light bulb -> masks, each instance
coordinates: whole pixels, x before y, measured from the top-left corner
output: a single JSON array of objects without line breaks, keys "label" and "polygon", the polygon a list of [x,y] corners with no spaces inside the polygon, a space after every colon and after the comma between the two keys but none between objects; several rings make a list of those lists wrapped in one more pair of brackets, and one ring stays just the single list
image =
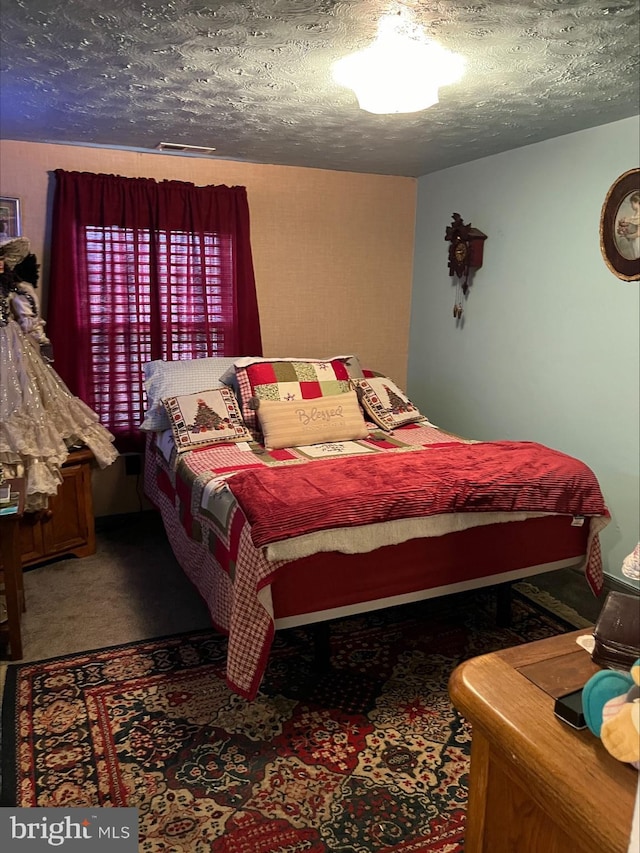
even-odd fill
[{"label": "light bulb", "polygon": [[451,83],[460,78],[464,71],[464,58],[446,50],[436,43],[406,32],[397,16],[386,16],[379,21],[377,38],[369,47],[338,60],[333,66],[334,79],[340,84],[354,90],[361,108],[373,113],[398,113],[421,111],[438,102],[438,87]]}]

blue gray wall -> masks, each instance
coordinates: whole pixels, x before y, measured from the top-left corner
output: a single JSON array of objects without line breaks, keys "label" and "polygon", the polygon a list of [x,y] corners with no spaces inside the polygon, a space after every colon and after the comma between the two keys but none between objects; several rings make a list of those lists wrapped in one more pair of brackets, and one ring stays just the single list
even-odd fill
[{"label": "blue gray wall", "polygon": [[[640,120],[636,117],[542,142],[419,178],[407,391],[416,404],[439,426],[476,439],[534,440],[578,457],[592,468],[599,480],[614,520],[601,535],[605,572],[630,584],[620,573],[623,558],[632,551],[639,538],[639,386],[639,283],[617,279],[603,262],[599,242],[600,212],[609,187],[622,173],[639,165]],[[463,323],[456,323],[453,317],[456,278],[449,278],[444,233],[454,211],[486,234],[483,268],[479,269],[464,305]]]}]

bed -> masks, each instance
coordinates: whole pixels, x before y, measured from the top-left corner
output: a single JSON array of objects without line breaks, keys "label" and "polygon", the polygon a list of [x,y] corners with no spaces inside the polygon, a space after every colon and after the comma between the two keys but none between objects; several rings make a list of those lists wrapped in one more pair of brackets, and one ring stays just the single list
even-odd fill
[{"label": "bed", "polygon": [[603,588],[598,532],[608,523],[609,515],[595,475],[583,462],[534,442],[479,442],[452,435],[432,424],[390,379],[362,371],[352,355],[323,360],[265,359],[199,359],[200,364],[151,362],[144,371],[149,406],[143,427],[147,432],[144,491],[159,511],[177,560],[208,606],[214,626],[229,636],[225,677],[230,688],[250,701],[257,695],[266,666],[275,630],[509,581],[568,566],[582,566],[595,595]]}]

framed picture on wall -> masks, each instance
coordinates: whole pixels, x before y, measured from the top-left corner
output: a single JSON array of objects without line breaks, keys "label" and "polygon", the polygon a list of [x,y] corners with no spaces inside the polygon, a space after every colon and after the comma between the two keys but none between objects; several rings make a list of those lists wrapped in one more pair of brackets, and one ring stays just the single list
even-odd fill
[{"label": "framed picture on wall", "polygon": [[604,260],[609,268],[618,278],[628,281],[640,280],[640,169],[636,168],[623,173],[613,184],[609,190],[602,208],[600,224],[600,245]]},{"label": "framed picture on wall", "polygon": [[18,198],[4,197],[0,197],[0,242],[18,237],[22,235],[20,201]]}]

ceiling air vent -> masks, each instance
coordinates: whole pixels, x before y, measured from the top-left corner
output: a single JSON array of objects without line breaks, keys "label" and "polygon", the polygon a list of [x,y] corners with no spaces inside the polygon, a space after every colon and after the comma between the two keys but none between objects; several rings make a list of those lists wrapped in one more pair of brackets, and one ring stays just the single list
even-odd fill
[{"label": "ceiling air vent", "polygon": [[157,150],[165,152],[185,153],[196,154],[212,154],[217,150],[213,147],[199,146],[177,143],[162,142],[157,145]]}]

